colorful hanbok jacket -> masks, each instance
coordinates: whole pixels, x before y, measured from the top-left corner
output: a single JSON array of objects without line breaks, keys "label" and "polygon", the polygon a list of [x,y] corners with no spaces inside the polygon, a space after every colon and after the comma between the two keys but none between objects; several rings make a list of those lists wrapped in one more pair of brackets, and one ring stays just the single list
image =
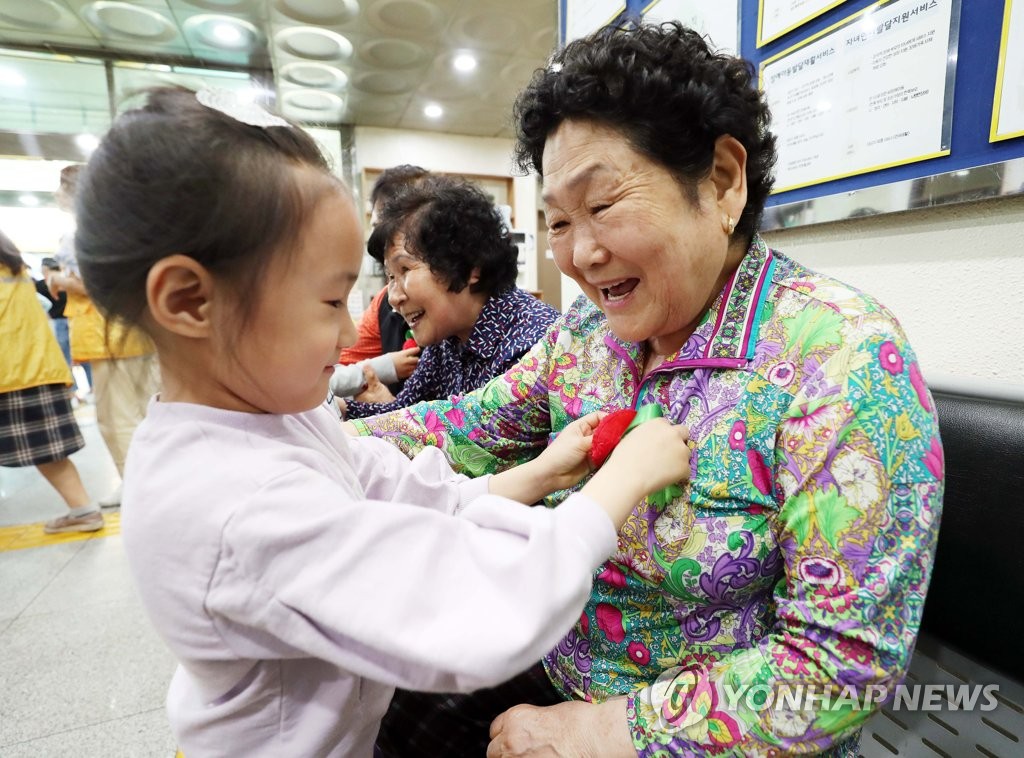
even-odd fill
[{"label": "colorful hanbok jacket", "polygon": [[[913,651],[933,561],[943,493],[943,456],[934,407],[916,359],[894,315],[870,297],[770,250],[757,236],[738,269],[680,352],[643,377],[644,346],[615,338],[598,308],[581,297],[516,366],[473,393],[357,422],[360,431],[390,439],[410,455],[425,445],[439,446],[458,469],[471,475],[498,470],[536,455],[568,423],[590,412],[658,403],[666,416],[687,426],[695,443],[690,480],[668,505],[642,500],[619,533],[618,550],[597,572],[590,602],[575,627],[543,661],[553,685],[568,699],[596,701],[627,694],[629,726],[639,756],[851,754],[862,723],[902,679]],[[547,503],[556,506],[569,492],[558,492]]]}]

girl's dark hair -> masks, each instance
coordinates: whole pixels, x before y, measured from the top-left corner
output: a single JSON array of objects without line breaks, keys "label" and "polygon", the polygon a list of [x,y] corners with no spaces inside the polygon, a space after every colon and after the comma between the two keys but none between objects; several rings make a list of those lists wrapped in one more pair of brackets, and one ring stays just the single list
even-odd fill
[{"label": "girl's dark hair", "polygon": [[730,134],[747,149],[747,202],[735,231],[750,238],[758,228],[766,199],[772,187],[776,139],[769,130],[770,112],[756,85],[754,67],[743,59],[713,52],[700,35],[676,22],[630,28],[605,28],[560,50],[546,69],[538,70],[515,102],[517,137],[515,159],[521,169],[542,174],[542,157],[546,140],[565,119],[590,120],[618,130],[635,150],[670,170],[695,204],[697,200],[695,184],[711,170],[716,138]]},{"label": "girl's dark hair", "polygon": [[[256,303],[260,280],[275,251],[298,240],[303,226],[316,203],[331,186],[339,187],[313,138],[295,126],[256,127],[201,104],[192,91],[174,86],[149,89],[145,105],[118,117],[79,178],[76,199],[76,247],[82,276],[91,297],[108,317],[139,326],[146,308],[146,277],[152,265],[167,255],[180,253],[195,259],[239,294],[239,318],[244,319]],[[321,174],[323,183],[304,181],[298,169],[306,167]]]},{"label": "girl's dark hair", "polygon": [[469,287],[472,293],[484,292],[489,296],[512,290],[516,280],[518,250],[502,217],[488,196],[477,186],[467,181],[437,176],[432,176],[402,190],[381,209],[378,223],[368,241],[368,252],[380,263],[398,234],[404,235],[406,249],[429,266],[430,270],[448,284],[449,291],[458,292],[465,288],[474,269],[479,268],[479,281]]},{"label": "girl's dark hair", "polygon": [[8,236],[0,230],[0,265],[6,267],[15,275],[20,274],[25,267],[25,263],[18,248]]}]

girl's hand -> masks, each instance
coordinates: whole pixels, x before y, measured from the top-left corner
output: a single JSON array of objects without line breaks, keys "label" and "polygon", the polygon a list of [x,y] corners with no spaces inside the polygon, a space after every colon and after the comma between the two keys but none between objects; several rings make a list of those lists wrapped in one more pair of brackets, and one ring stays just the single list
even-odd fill
[{"label": "girl's hand", "polygon": [[583,478],[590,470],[588,455],[591,446],[593,432],[603,414],[592,413],[565,427],[550,445],[537,458],[497,474],[490,479],[489,492],[528,504],[534,503],[555,491],[573,486]]},{"label": "girl's hand", "polygon": [[663,418],[655,418],[639,425],[623,437],[601,469],[615,477],[630,479],[640,487],[639,499],[671,484],[690,479],[690,449],[688,445],[689,433],[686,427],[673,424]]},{"label": "girl's hand", "polygon": [[591,469],[588,457],[593,441],[593,433],[604,413],[595,412],[576,420],[564,428],[533,463],[542,477],[549,482],[551,492],[573,486],[590,473]]}]

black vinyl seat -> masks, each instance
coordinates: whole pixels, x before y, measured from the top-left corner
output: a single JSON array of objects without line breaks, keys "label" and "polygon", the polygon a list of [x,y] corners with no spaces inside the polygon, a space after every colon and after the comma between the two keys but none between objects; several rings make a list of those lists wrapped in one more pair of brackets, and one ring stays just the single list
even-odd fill
[{"label": "black vinyl seat", "polygon": [[867,722],[861,740],[861,755],[870,758],[897,756],[1017,758],[1024,755],[1024,642],[1020,620],[1024,612],[1024,403],[934,392],[945,454],[946,488],[935,564],[923,616],[921,634],[905,684],[996,685],[994,710],[956,709],[944,702],[938,711],[895,709],[891,702]]}]

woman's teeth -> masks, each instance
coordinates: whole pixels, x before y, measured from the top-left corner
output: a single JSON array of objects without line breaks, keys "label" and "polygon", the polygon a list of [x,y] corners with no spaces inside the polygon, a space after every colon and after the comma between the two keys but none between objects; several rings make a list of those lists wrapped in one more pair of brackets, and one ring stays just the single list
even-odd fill
[{"label": "woman's teeth", "polygon": [[602,292],[607,300],[612,302],[623,299],[631,293],[638,283],[636,279],[631,278],[606,288],[602,288]]}]

